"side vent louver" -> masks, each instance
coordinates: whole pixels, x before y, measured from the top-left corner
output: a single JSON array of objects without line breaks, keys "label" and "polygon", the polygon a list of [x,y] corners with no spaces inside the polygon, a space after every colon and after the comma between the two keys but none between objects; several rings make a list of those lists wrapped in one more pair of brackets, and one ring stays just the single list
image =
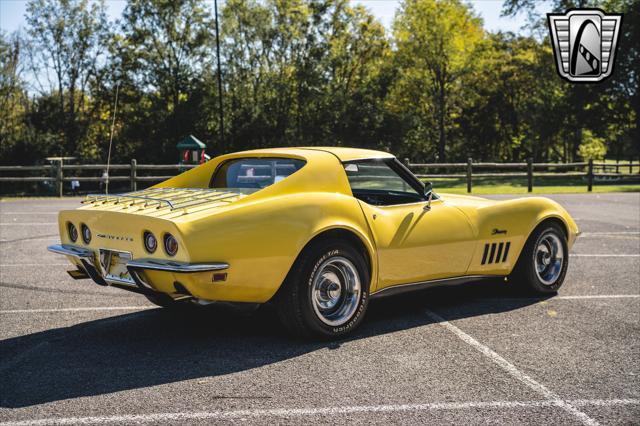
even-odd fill
[{"label": "side vent louver", "polygon": [[485,244],[481,263],[482,265],[496,263],[500,263],[505,262],[508,256],[509,251],[510,247],[510,242],[501,242],[497,243],[489,243]]}]

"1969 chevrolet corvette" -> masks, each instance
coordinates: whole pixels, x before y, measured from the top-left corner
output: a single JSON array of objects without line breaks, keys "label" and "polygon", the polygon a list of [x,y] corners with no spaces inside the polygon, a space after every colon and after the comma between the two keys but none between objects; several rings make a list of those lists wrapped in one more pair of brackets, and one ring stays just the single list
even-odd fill
[{"label": "1969 chevrolet corvette", "polygon": [[47,249],[66,256],[76,267],[68,273],[76,279],[90,278],[98,284],[141,293],[157,305],[168,307],[189,302],[204,304],[215,302],[275,303],[283,324],[296,334],[335,337],[351,332],[362,320],[370,298],[434,286],[503,278],[529,292],[553,293],[562,285],[568,265],[568,252],[575,240],[579,230],[567,211],[552,200],[539,197],[494,201],[476,197],[433,193],[430,183],[424,184],[389,153],[361,149],[308,147],[254,150],[220,156],[196,168],[144,190],[124,194],[88,196],[79,209],[59,212],[60,243]]}]

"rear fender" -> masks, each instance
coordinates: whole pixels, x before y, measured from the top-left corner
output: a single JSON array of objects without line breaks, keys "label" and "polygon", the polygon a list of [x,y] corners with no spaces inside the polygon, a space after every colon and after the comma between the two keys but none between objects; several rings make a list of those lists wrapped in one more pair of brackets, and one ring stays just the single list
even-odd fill
[{"label": "rear fender", "polygon": [[181,228],[192,262],[215,261],[229,263],[227,282],[200,286],[195,295],[204,299],[240,302],[266,302],[277,292],[301,251],[315,237],[331,229],[345,229],[357,236],[367,249],[372,263],[373,276],[377,270],[376,258],[363,214],[356,200],[352,197],[340,194],[323,192],[313,193],[308,192],[258,200],[231,207],[213,215],[182,224]]}]

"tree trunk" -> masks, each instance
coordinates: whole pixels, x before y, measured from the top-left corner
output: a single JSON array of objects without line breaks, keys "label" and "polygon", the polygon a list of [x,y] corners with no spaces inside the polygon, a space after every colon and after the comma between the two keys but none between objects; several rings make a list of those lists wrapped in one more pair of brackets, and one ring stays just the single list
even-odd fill
[{"label": "tree trunk", "polygon": [[579,125],[576,129],[574,143],[571,154],[572,160],[570,161],[574,161],[574,162],[578,160],[578,156],[579,148],[582,143],[582,129]]},{"label": "tree trunk", "polygon": [[439,162],[446,162],[446,155],[445,148],[446,144],[445,125],[445,91],[444,82],[440,82],[438,102],[438,129],[439,133],[438,150]]}]

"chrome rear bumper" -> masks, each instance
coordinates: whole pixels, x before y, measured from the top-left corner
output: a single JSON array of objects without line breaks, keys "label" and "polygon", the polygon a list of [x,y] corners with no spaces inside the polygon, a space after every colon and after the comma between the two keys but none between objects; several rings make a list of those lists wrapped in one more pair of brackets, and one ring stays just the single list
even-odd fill
[{"label": "chrome rear bumper", "polygon": [[77,259],[81,263],[83,271],[97,284],[103,286],[107,286],[108,284],[100,274],[95,264],[95,259],[94,252],[88,249],[71,245],[63,244],[56,244],[46,247],[49,251],[54,253],[72,257]]},{"label": "chrome rear bumper", "polygon": [[[137,259],[127,262],[127,268],[164,271],[178,273],[185,273],[204,272],[225,270],[229,268],[228,263],[191,263],[167,260],[147,259]],[[74,257],[80,260],[84,260],[89,261],[95,267],[94,257],[95,255],[93,251],[88,249],[71,245],[61,244],[55,244],[47,247],[48,250],[54,253]]]},{"label": "chrome rear bumper", "polygon": [[143,269],[165,271],[177,273],[188,273],[199,272],[218,271],[228,269],[229,265],[225,263],[189,263],[173,261],[149,259],[135,259],[137,260],[132,260],[127,263],[127,268]]},{"label": "chrome rear bumper", "polygon": [[48,251],[55,253],[75,257],[81,259],[89,259],[93,260],[94,253],[90,250],[70,245],[60,244],[55,244],[47,247]]},{"label": "chrome rear bumper", "polygon": [[92,250],[67,244],[55,244],[47,247],[50,252],[76,258],[81,264],[84,271],[96,283],[103,286],[110,285],[144,294],[158,294],[155,290],[141,278],[139,272],[146,270],[150,270],[163,271],[175,273],[194,273],[225,270],[229,268],[228,263],[191,263],[167,260],[149,259],[137,259],[128,261],[126,266],[136,285],[110,280],[106,281],[100,269],[96,264],[96,255]]}]

